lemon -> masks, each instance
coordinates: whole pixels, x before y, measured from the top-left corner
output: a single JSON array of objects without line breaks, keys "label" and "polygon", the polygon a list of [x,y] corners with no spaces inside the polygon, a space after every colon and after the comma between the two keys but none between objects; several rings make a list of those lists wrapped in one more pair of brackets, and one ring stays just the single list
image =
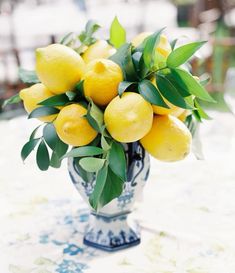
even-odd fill
[{"label": "lemon", "polygon": [[165,108],[160,106],[152,105],[154,113],[160,115],[172,115],[176,117],[180,116],[184,111],[185,110],[181,108],[172,104],[164,98],[163,99],[168,106],[170,108]]},{"label": "lemon", "polygon": [[93,60],[101,58],[107,58],[112,55],[116,52],[116,49],[109,44],[104,40],[99,40],[94,43],[95,44],[90,45],[87,49],[83,54],[82,57],[86,64]]},{"label": "lemon", "polygon": [[96,104],[100,106],[106,106],[118,93],[118,87],[119,83],[123,80],[123,76],[121,68],[117,64],[110,60],[104,59],[96,59],[88,64],[83,78],[84,82],[83,84],[84,92],[85,96],[91,98],[94,102]]},{"label": "lemon", "polygon": [[[157,54],[156,58],[166,59],[166,58],[170,53],[172,50],[169,42],[167,38],[164,34],[161,34],[160,36],[160,40],[158,45],[156,48],[156,52]],[[132,45],[135,47],[139,46],[146,38],[152,34],[151,32],[143,32],[134,37],[132,41]]]},{"label": "lemon", "polygon": [[173,116],[168,115],[164,116],[158,116],[156,115],[153,120],[153,124],[151,129],[147,135],[143,137],[140,141],[143,146],[146,150],[148,152],[154,157],[162,161],[167,161],[171,162],[181,160],[185,158],[189,154],[192,140],[191,134],[187,127],[180,120]]},{"label": "lemon", "polygon": [[87,120],[84,116],[86,115],[87,111],[84,107],[78,104],[73,104],[66,106],[61,110],[56,119],[54,123],[58,135],[63,142],[69,145],[76,146],[83,146],[88,144],[97,136],[97,132],[91,127]]},{"label": "lemon", "polygon": [[85,64],[81,56],[72,49],[66,46],[59,44],[53,44],[43,48],[38,48],[36,51],[36,71],[39,78],[42,83],[47,86],[49,90],[56,94],[61,94],[74,89],[75,85],[79,82],[81,78],[85,68]]},{"label": "lemon", "polygon": [[[23,101],[24,107],[27,112],[30,113],[35,109],[42,106],[37,104],[47,99],[54,95],[51,91],[42,84],[40,83],[37,84],[35,84],[28,88],[22,89],[19,94],[20,97]],[[50,122],[55,118],[57,114],[52,115],[38,118],[40,120],[46,122]]]},{"label": "lemon", "polygon": [[118,141],[127,143],[136,141],[140,139],[148,133],[151,128],[152,124],[153,116],[153,112],[151,104],[144,100],[141,95],[131,92],[125,92],[120,99],[119,95],[113,99],[109,104],[106,109],[104,113],[104,119],[106,127],[109,132],[114,139]]}]

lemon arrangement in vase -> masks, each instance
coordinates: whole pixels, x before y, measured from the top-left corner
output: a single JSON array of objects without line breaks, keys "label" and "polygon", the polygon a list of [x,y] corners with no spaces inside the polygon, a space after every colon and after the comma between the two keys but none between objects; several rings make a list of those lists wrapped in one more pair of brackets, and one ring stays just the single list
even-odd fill
[{"label": "lemon arrangement in vase", "polygon": [[134,202],[141,193],[148,177],[150,167],[149,162],[149,154],[158,160],[170,162],[182,160],[189,154],[196,123],[209,118],[200,105],[201,101],[214,102],[203,86],[206,82],[192,75],[187,64],[191,56],[206,42],[194,42],[175,48],[176,40],[170,43],[163,30],[142,33],[133,38],[130,42],[126,41],[126,31],[115,17],[110,28],[110,36],[108,40],[98,39],[95,34],[100,27],[95,21],[88,21],[83,32],[78,35],[73,33],[66,35],[60,43],[37,49],[35,71],[20,69],[19,76],[29,86],[4,103],[17,103],[22,101],[29,118],[37,118],[42,122],[32,133],[20,152],[24,161],[32,151],[36,149],[36,161],[39,168],[44,172],[50,167],[59,168],[63,159],[68,159],[68,168],[71,180],[91,209],[89,223],[84,235],[84,243],[108,251],[121,249],[138,244],[140,240],[138,226],[126,220]]}]

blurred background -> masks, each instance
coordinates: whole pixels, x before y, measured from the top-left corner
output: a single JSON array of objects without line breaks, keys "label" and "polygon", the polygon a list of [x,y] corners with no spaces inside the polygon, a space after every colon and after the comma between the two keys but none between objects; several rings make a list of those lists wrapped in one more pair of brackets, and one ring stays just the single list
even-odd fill
[{"label": "blurred background", "polygon": [[191,62],[193,74],[200,75],[207,73],[212,77],[208,89],[218,101],[217,105],[212,106],[218,110],[223,111],[229,110],[224,100],[224,96],[228,104],[233,104],[235,89],[235,0],[157,0],[153,1],[149,0],[62,0],[0,0],[0,119],[10,118],[18,115],[23,111],[20,105],[10,105],[3,109],[2,104],[3,100],[13,95],[20,90],[23,86],[18,77],[18,66],[27,69],[34,69],[34,52],[35,48],[59,41],[64,35],[71,31],[78,33],[84,29],[85,24],[88,19],[96,19],[104,28],[100,34],[108,40],[109,34],[109,25],[116,14],[127,31],[129,40],[139,32],[146,31],[154,31],[167,25],[166,33],[170,40],[180,37],[179,44],[200,39],[209,41]]}]

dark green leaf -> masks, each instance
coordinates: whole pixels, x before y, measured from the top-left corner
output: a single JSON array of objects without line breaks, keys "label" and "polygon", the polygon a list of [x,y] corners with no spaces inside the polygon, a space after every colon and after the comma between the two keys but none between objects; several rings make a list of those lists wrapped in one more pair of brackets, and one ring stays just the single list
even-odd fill
[{"label": "dark green leaf", "polygon": [[123,146],[119,143],[115,141],[111,144],[111,148],[108,155],[109,165],[113,172],[123,180],[125,181],[126,179],[126,171],[127,173],[126,166],[126,159],[124,150]]},{"label": "dark green leaf", "polygon": [[56,145],[58,140],[58,137],[56,132],[55,127],[53,123],[48,123],[48,125],[47,123],[43,129],[43,135],[44,139],[49,147],[53,150],[55,150]]},{"label": "dark green leaf", "polygon": [[73,149],[63,156],[63,158],[70,157],[78,157],[89,156],[100,155],[104,153],[103,149],[99,148],[100,147],[90,146],[85,146],[76,148]]},{"label": "dark green leaf", "polygon": [[118,49],[116,53],[109,57],[109,59],[113,61],[119,65],[122,69],[125,81],[134,81],[138,78],[137,77],[132,59],[131,50],[131,44],[124,44]]},{"label": "dark green leaf", "polygon": [[104,123],[103,116],[103,112],[94,104],[92,100],[90,100],[90,102],[88,106],[88,109],[86,117],[89,123],[96,131],[101,132],[102,132],[102,127]]},{"label": "dark green leaf", "polygon": [[61,95],[56,95],[49,98],[38,103],[38,105],[51,106],[62,106],[66,105],[69,101],[68,97],[64,94],[59,94]]},{"label": "dark green leaf", "polygon": [[123,81],[119,83],[118,89],[118,93],[121,98],[122,95],[128,88],[129,87],[135,83],[133,82]]},{"label": "dark green leaf", "polygon": [[195,98],[194,103],[195,101],[195,106],[197,109],[197,111],[200,116],[200,118],[208,120],[211,120],[211,118],[203,109],[197,100]]},{"label": "dark green leaf", "polygon": [[44,141],[42,140],[38,147],[36,157],[37,164],[40,170],[44,171],[48,169],[50,165],[50,160],[48,150],[46,145]]},{"label": "dark green leaf", "polygon": [[190,94],[194,95],[202,100],[210,102],[215,102],[215,101],[208,93],[200,83],[195,79],[193,77],[191,74],[184,70],[179,68],[176,68],[171,70],[172,74],[174,74],[175,77],[177,77],[177,81],[179,85],[186,89]]},{"label": "dark green leaf", "polygon": [[172,51],[169,55],[167,59],[167,66],[171,68],[174,68],[179,66],[183,64],[199,49],[207,42],[203,41],[201,42],[195,42],[184,45]]},{"label": "dark green leaf", "polygon": [[[76,97],[77,95],[80,99],[84,98],[84,93],[83,86],[84,80],[81,80],[75,87],[76,92],[77,90]],[[74,99],[74,97],[71,99],[69,100],[72,100]]]},{"label": "dark green leaf", "polygon": [[38,126],[37,126],[33,131],[30,136],[29,140],[30,140],[34,139],[36,134],[38,130],[42,125],[42,124]]},{"label": "dark green leaf", "polygon": [[103,166],[106,160],[104,159],[92,157],[85,157],[81,159],[80,158],[79,163],[80,165],[85,171],[90,172],[96,172],[100,170]]},{"label": "dark green leaf", "polygon": [[145,64],[147,68],[152,69],[152,68],[154,64],[155,56],[156,52],[156,48],[160,40],[160,36],[163,29],[160,29],[162,30],[156,32],[149,36],[146,42],[146,44],[144,48],[143,55],[143,59]]},{"label": "dark green leaf", "polygon": [[170,73],[168,73],[165,75],[166,77],[174,86],[181,95],[183,97],[187,97],[191,95],[184,86],[179,84],[178,80],[180,79],[174,75],[176,74]]},{"label": "dark green leaf", "polygon": [[171,44],[171,48],[173,51],[175,47],[178,40],[179,39],[173,39],[175,40],[171,41],[170,46]]},{"label": "dark green leaf", "polygon": [[105,164],[101,170],[99,170],[99,171],[96,178],[96,183],[93,191],[91,195],[90,196],[89,201],[93,209],[98,210],[100,206],[100,198],[102,194],[103,190],[105,186],[106,181],[108,172],[108,168],[106,164]]},{"label": "dark green leaf", "polygon": [[2,107],[3,109],[6,105],[11,104],[15,104],[20,102],[21,100],[20,96],[18,95],[20,94],[17,94],[13,96],[8,99],[6,99],[3,103]]},{"label": "dark green leaf", "polygon": [[146,80],[144,80],[140,82],[138,86],[139,93],[144,97],[144,99],[153,104],[156,105],[167,108],[169,108],[167,104],[164,101],[161,95],[158,90],[151,82],[152,81]]},{"label": "dark green leaf", "polygon": [[126,32],[125,30],[118,20],[116,16],[112,22],[110,29],[110,42],[116,47],[114,48],[119,48],[121,46],[126,42]]},{"label": "dark green leaf", "polygon": [[23,161],[29,156],[29,154],[33,151],[40,139],[41,138],[36,138],[38,139],[32,139],[27,142],[23,147],[21,151],[21,157]]},{"label": "dark green leaf", "polygon": [[184,99],[180,94],[173,84],[164,76],[162,75],[157,75],[156,78],[158,88],[163,97],[167,99],[172,104],[184,109],[193,109],[188,105],[187,105]]},{"label": "dark green leaf", "polygon": [[68,149],[68,145],[63,142],[58,138],[57,142],[51,157],[50,164],[51,167],[58,168],[61,166],[62,157],[65,155]]},{"label": "dark green leaf", "polygon": [[19,68],[18,74],[20,79],[22,82],[31,84],[34,83],[38,83],[40,82],[37,76],[35,71],[28,70],[21,68]]},{"label": "dark green leaf", "polygon": [[118,197],[122,194],[124,184],[122,179],[113,172],[111,168],[108,168],[108,172],[106,182],[103,189],[101,196],[100,194],[99,203],[99,207],[103,207],[114,199]]},{"label": "dark green leaf", "polygon": [[39,107],[35,109],[30,113],[28,117],[29,119],[31,118],[35,118],[57,114],[60,110],[56,108],[48,106],[41,106],[43,107]]}]

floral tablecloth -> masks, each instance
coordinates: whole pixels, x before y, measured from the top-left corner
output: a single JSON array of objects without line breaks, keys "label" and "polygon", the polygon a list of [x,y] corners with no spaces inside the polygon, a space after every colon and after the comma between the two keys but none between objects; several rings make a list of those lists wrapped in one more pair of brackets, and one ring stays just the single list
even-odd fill
[{"label": "floral tablecloth", "polygon": [[142,242],[139,246],[112,254],[96,250],[83,245],[82,240],[83,234],[88,218],[88,210],[70,181],[66,169],[66,162],[62,169],[45,172],[38,171],[33,159],[34,154],[23,165],[19,155],[21,146],[26,140],[36,121],[29,121],[22,117],[9,121],[0,122],[0,239],[0,273],[92,273],[96,272],[147,273],[235,273],[235,169],[234,165],[235,151],[235,122],[234,117],[228,114],[210,113],[215,117],[213,121],[207,122],[200,127],[204,146],[205,161],[197,161],[192,154],[184,161],[176,163],[163,163],[153,160],[150,178],[145,190],[143,202],[139,203],[131,217],[138,220],[142,228]]}]

